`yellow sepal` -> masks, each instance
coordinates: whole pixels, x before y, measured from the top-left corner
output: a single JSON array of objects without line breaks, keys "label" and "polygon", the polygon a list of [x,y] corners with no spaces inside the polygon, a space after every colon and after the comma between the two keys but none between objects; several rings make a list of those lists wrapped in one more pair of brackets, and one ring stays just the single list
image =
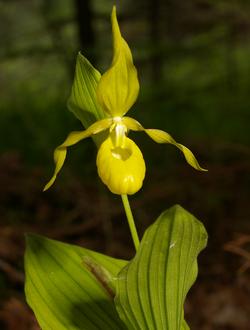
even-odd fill
[{"label": "yellow sepal", "polygon": [[145,175],[146,168],[142,153],[136,144],[130,139],[126,137],[124,143],[124,147],[116,147],[113,142],[111,137],[108,137],[102,144],[98,152],[97,157],[97,167],[99,176],[103,182],[109,189],[112,193],[121,195],[126,194],[133,194],[137,192],[142,186]]},{"label": "yellow sepal", "polygon": [[121,35],[116,15],[116,8],[113,7],[111,18],[113,37],[113,45],[114,51],[112,64],[109,70],[102,75],[97,87],[97,97],[99,102],[105,111],[113,117],[122,116],[127,112],[136,101],[139,91],[139,84],[137,76],[137,71],[133,63],[132,55],[128,45]]},{"label": "yellow sepal", "polygon": [[55,149],[54,154],[55,169],[52,177],[48,183],[44,187],[43,191],[45,191],[51,187],[56,179],[56,178],[64,163],[66,158],[67,151],[67,147],[71,146],[77,143],[81,140],[86,138],[92,135],[99,133],[104,130],[110,127],[112,120],[110,119],[105,119],[98,121],[93,124],[83,131],[75,131],[70,133],[64,142]]}]

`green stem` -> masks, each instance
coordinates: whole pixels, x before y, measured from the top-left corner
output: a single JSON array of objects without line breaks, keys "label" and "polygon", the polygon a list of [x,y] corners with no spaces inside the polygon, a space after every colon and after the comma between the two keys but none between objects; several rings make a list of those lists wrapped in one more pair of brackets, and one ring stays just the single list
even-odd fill
[{"label": "green stem", "polygon": [[128,197],[127,195],[121,195],[122,200],[125,211],[127,218],[130,230],[134,244],[136,250],[136,252],[140,243],[137,232],[133,216],[130,206],[129,202]]}]

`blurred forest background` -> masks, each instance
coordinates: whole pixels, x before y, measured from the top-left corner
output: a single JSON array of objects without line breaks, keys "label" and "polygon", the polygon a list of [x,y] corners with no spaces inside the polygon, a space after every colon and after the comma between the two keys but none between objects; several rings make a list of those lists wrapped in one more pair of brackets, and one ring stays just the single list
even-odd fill
[{"label": "blurred forest background", "polygon": [[[163,210],[178,202],[203,221],[209,233],[208,247],[199,258],[199,278],[189,294],[185,308],[187,318],[192,330],[248,330],[250,322],[250,224],[249,220],[250,168],[250,2],[246,0],[127,0],[116,1],[119,21],[123,35],[130,45],[139,74],[141,89],[138,101],[128,115],[137,119],[146,127],[164,129],[193,151],[203,167],[209,168],[209,173],[198,173],[188,166],[179,152],[170,146],[156,145],[141,133],[131,134],[143,151],[147,165],[147,174],[142,191],[131,198],[140,236]],[[112,56],[110,14],[114,0],[9,0],[0,2],[0,259],[0,328],[11,330],[39,329],[32,313],[25,303],[23,291],[24,232],[34,232],[67,242],[75,243],[120,258],[131,258],[134,252],[119,197],[113,195],[101,184],[96,172],[95,162],[96,152],[93,142],[89,139],[71,148],[67,161],[55,185],[46,193],[40,192],[53,171],[53,149],[62,142],[70,131],[81,129],[81,124],[67,109],[66,105],[73,79],[76,55],[80,49],[102,73],[109,67]]]}]

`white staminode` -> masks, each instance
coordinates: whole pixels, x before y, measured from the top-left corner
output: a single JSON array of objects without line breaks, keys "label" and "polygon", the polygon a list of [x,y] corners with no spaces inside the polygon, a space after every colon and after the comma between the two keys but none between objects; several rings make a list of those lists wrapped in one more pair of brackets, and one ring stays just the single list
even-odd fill
[{"label": "white staminode", "polygon": [[124,147],[126,135],[127,133],[127,127],[122,122],[122,117],[118,116],[112,117],[113,123],[110,128],[110,133],[114,132],[114,143],[115,147]]}]

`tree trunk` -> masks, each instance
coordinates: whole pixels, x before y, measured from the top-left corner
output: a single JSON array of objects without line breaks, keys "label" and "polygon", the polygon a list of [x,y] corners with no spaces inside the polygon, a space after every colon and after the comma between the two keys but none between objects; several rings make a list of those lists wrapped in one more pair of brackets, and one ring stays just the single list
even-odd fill
[{"label": "tree trunk", "polygon": [[77,23],[78,27],[78,32],[79,38],[80,48],[84,55],[85,56],[93,63],[95,62],[95,53],[94,49],[95,43],[95,36],[93,27],[92,23],[93,19],[93,13],[91,9],[91,1],[89,0],[75,0],[76,18]]},{"label": "tree trunk", "polygon": [[151,64],[152,72],[152,77],[153,81],[157,81],[161,80],[162,76],[162,56],[160,51],[159,50],[161,42],[160,25],[160,0],[149,0],[148,13],[148,18],[149,26],[151,50],[152,52],[150,60]]}]

